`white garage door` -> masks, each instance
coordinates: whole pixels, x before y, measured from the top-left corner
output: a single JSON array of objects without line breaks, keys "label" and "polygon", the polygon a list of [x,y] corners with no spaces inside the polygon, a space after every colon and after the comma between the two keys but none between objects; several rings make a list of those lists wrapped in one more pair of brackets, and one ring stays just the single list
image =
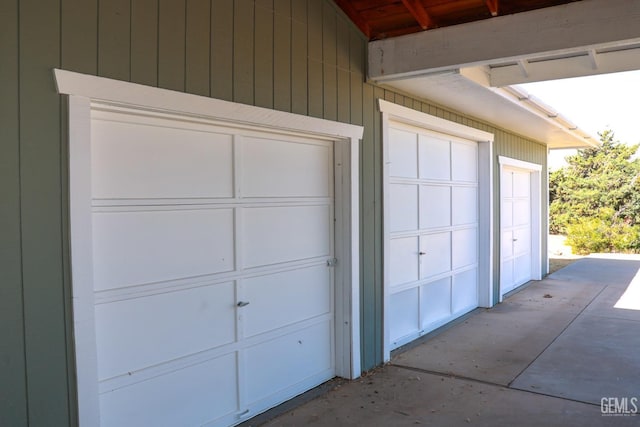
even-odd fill
[{"label": "white garage door", "polygon": [[501,274],[500,279],[502,295],[527,282],[532,279],[532,229],[531,206],[531,172],[509,167],[504,167],[501,176]]},{"label": "white garage door", "polygon": [[326,264],[333,256],[333,151],[331,142],[161,118],[93,111],[91,153],[94,294],[101,424],[105,426],[169,426],[228,425],[237,423],[333,377],[334,373],[333,269]]},{"label": "white garage door", "polygon": [[390,348],[396,348],[478,307],[478,143],[427,132],[421,129],[398,125],[389,129],[388,153],[389,193],[388,207],[389,221],[389,296]]}]

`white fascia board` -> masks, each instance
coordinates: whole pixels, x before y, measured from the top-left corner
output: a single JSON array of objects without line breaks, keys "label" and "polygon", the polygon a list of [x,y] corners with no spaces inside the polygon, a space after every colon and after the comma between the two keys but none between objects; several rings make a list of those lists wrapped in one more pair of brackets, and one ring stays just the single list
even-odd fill
[{"label": "white fascia board", "polygon": [[398,121],[408,124],[413,124],[420,127],[426,127],[430,130],[439,132],[479,142],[493,142],[494,138],[494,134],[446,120],[399,105],[382,99],[378,99],[379,107],[380,111],[387,114],[389,119]]},{"label": "white fascia board", "polygon": [[166,112],[176,112],[203,117],[214,117],[218,120],[236,124],[245,123],[248,127],[258,124],[262,127],[297,132],[311,133],[332,138],[358,140],[362,138],[363,127],[263,108],[235,103],[217,99],[174,91],[63,70],[54,69],[56,85],[60,94],[80,96],[89,98],[93,101],[116,102]]},{"label": "white fascia board", "polygon": [[640,42],[640,2],[625,0],[583,0],[562,5],[509,15],[382,40],[369,42],[368,71],[370,80],[379,82],[392,78],[436,72],[464,66],[483,65],[553,54],[566,54],[587,49],[599,49]]}]

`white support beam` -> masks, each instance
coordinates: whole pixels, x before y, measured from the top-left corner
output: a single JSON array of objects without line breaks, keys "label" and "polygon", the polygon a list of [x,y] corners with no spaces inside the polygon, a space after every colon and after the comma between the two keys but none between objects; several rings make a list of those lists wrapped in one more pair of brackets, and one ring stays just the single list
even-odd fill
[{"label": "white support beam", "polygon": [[612,51],[598,52],[594,49],[586,50],[582,53],[558,58],[533,61],[528,62],[526,66],[527,73],[525,75],[519,63],[511,65],[502,65],[490,67],[490,86],[497,87],[573,77],[580,77],[618,72],[640,70],[640,47]]},{"label": "white support beam", "polygon": [[510,61],[515,62],[523,58],[542,57],[554,54],[569,55],[576,52],[586,52],[590,49],[599,50],[640,43],[640,1],[620,0],[584,0],[563,5],[510,15],[377,41],[369,43],[369,79],[380,82],[393,78],[414,76],[458,68],[463,66],[486,65]]}]

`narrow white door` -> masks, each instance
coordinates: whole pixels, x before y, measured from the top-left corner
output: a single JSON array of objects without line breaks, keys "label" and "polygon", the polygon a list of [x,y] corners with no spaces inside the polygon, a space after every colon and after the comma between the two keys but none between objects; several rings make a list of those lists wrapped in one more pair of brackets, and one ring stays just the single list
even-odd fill
[{"label": "narrow white door", "polygon": [[92,118],[91,156],[94,293],[100,415],[102,426],[190,426],[235,424],[334,377],[334,271],[326,262],[334,257],[333,142],[241,129],[228,128],[173,118],[94,111]]},{"label": "narrow white door", "polygon": [[389,128],[388,204],[389,222],[389,303],[390,349],[396,348],[454,319],[478,306],[478,148],[477,143],[402,125]]},{"label": "narrow white door", "polygon": [[515,168],[504,167],[501,176],[501,280],[501,296],[532,279],[532,229],[531,206],[531,172]]}]

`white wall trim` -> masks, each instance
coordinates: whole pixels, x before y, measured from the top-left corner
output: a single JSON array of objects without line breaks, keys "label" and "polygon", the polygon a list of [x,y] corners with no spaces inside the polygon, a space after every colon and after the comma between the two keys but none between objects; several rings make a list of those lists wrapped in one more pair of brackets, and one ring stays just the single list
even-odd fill
[{"label": "white wall trim", "polygon": [[536,171],[540,172],[542,169],[542,165],[528,162],[524,161],[503,156],[499,156],[498,161],[501,166],[508,166],[521,169],[532,171]]},{"label": "white wall trim", "polygon": [[473,141],[478,142],[479,204],[479,246],[488,249],[479,251],[479,306],[484,307],[493,307],[494,295],[493,262],[494,243],[493,239],[493,145],[494,135],[490,133],[436,117],[380,99],[377,100],[382,116],[383,181],[383,358],[385,362],[389,361],[391,350],[389,312],[390,286],[390,209],[389,205],[390,195],[389,160],[389,129],[392,122],[415,126],[432,132],[436,132]]},{"label": "white wall trim", "polygon": [[314,134],[341,139],[362,139],[363,127],[263,108],[174,91],[63,70],[54,69],[56,85],[60,94],[84,96],[94,101],[110,101],[122,104],[142,106],[146,109],[205,117],[236,124],[246,124],[253,127],[258,123],[261,127],[304,132],[310,131]]},{"label": "white wall trim", "polygon": [[[532,255],[531,266],[531,280],[542,280],[543,261],[548,262],[547,257],[542,252],[543,248],[542,241],[542,172],[542,165],[511,158],[503,156],[499,156],[498,160],[500,169],[498,178],[502,181],[505,168],[514,168],[530,172],[531,176],[531,201],[530,205],[531,213],[531,251]],[[499,301],[502,302],[504,295],[502,288],[502,283],[500,283],[499,289]],[[500,211],[502,211],[502,197],[500,197]],[[502,265],[502,255],[500,252],[500,265]],[[502,236],[502,230],[500,225],[500,231]]]},{"label": "white wall trim", "polygon": [[335,209],[337,230],[335,242],[339,265],[336,269],[335,316],[336,339],[335,346],[336,375],[354,379],[361,375],[360,344],[360,272],[359,165],[359,146],[363,131],[361,126],[340,123],[156,88],[54,69],[56,82],[60,93],[69,95],[70,223],[72,289],[79,417],[80,425],[99,425],[100,418],[93,285],[91,198],[91,109],[124,110],[186,116],[196,120],[284,133],[294,133],[334,141],[335,165]]},{"label": "white wall trim", "polygon": [[406,124],[410,124],[430,130],[479,142],[493,142],[495,136],[491,133],[450,121],[424,113],[380,99],[378,99],[379,108],[381,112],[387,114],[388,119],[396,120]]}]

